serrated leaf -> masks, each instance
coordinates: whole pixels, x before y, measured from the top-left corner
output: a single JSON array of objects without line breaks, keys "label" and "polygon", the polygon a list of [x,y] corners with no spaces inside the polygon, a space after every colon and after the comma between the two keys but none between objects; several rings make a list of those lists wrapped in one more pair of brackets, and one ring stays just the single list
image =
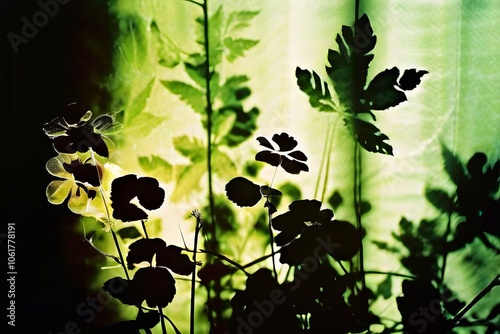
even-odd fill
[{"label": "serrated leaf", "polygon": [[215,66],[220,63],[223,51],[223,41],[222,43],[223,35],[223,28],[224,14],[223,9],[221,4],[215,13],[209,18],[208,33],[210,51],[209,54],[210,58],[209,60],[211,66]]},{"label": "serrated leaf", "polygon": [[202,183],[200,181],[207,170],[207,166],[206,161],[200,161],[185,167],[180,174],[178,179],[176,183],[176,186],[172,194],[171,199],[174,203],[182,200],[186,198],[186,196],[195,191],[200,189]]},{"label": "serrated leaf", "polygon": [[235,164],[232,160],[227,154],[223,152],[218,149],[213,150],[212,163],[212,169],[215,175],[219,176],[223,179],[227,179],[233,176],[237,173]]},{"label": "serrated leaf", "polygon": [[174,138],[174,146],[176,150],[184,156],[188,158],[193,162],[197,162],[206,159],[206,149],[202,142],[199,139],[185,135],[178,137]]},{"label": "serrated leaf", "polygon": [[465,171],[464,167],[457,156],[452,152],[443,144],[441,144],[442,155],[444,162],[444,168],[446,172],[455,185],[459,185],[459,183],[465,179]]},{"label": "serrated leaf", "polygon": [[175,46],[171,41],[163,36],[158,26],[155,21],[152,21],[150,25],[151,32],[155,39],[157,44],[158,62],[160,65],[168,68],[172,68],[179,64],[181,59],[179,50]]},{"label": "serrated leaf", "polygon": [[454,203],[453,201],[447,193],[440,189],[426,189],[425,194],[426,197],[429,202],[436,208],[442,211],[443,212],[453,212],[454,208]]},{"label": "serrated leaf", "polygon": [[236,118],[231,129],[218,143],[232,147],[233,147],[238,145],[249,138],[254,133],[257,128],[257,123],[258,117],[260,113],[259,109],[253,108],[248,111],[243,110],[242,106],[237,106],[233,107],[228,107],[224,108],[219,111],[220,114],[231,113],[235,114]]},{"label": "serrated leaf", "polygon": [[173,166],[167,161],[160,157],[155,155],[151,155],[150,157],[143,156],[138,158],[139,164],[144,171],[153,176],[163,181],[168,183],[168,182],[172,181],[173,175]]},{"label": "serrated leaf", "polygon": [[128,227],[124,227],[117,231],[117,234],[123,239],[135,239],[143,236],[135,226],[130,226]]},{"label": "serrated leaf", "polygon": [[234,32],[243,28],[245,28],[249,26],[249,22],[259,14],[259,11],[238,11],[236,12],[232,12],[229,16],[226,23],[227,27],[229,31]]},{"label": "serrated leaf", "polygon": [[[205,65],[203,61],[201,63],[198,59],[196,62],[184,62],[184,64],[186,72],[191,79],[200,87],[205,87],[206,83],[205,74],[205,69],[206,71]],[[190,57],[195,59],[200,54],[192,54],[194,55],[190,55]]]},{"label": "serrated leaf", "polygon": [[153,129],[154,129],[162,123],[164,119],[163,117],[156,116],[150,113],[143,112],[134,118],[133,122],[128,126],[123,129],[126,134],[136,138],[143,138],[149,135]]},{"label": "serrated leaf", "polygon": [[248,76],[242,75],[238,75],[236,76],[232,76],[225,80],[224,84],[221,85],[218,92],[218,98],[221,102],[223,106],[239,105],[242,99],[238,92],[243,89],[248,87],[241,85],[249,80]]},{"label": "serrated leaf", "polygon": [[428,71],[422,70],[411,69],[407,69],[404,73],[400,79],[398,84],[400,88],[406,91],[411,90],[415,88],[420,84],[422,76],[428,73]]},{"label": "serrated leaf", "polygon": [[134,118],[138,116],[144,109],[151,94],[155,81],[155,77],[153,77],[142,91],[134,98],[129,107],[125,108],[124,119],[124,124],[128,126]]},{"label": "serrated leaf", "polygon": [[376,110],[384,110],[397,105],[407,100],[406,96],[404,92],[396,88],[398,84],[397,80],[399,76],[399,70],[396,66],[385,70],[375,76],[363,94],[364,99],[366,100],[370,108]]},{"label": "serrated leaf", "polygon": [[374,125],[370,123],[355,117],[345,118],[344,119],[345,124],[362,147],[368,151],[371,152],[393,155],[393,149],[391,145],[385,142],[389,138],[384,134]]},{"label": "serrated leaf", "polygon": [[204,114],[206,109],[206,102],[205,93],[199,89],[192,86],[184,82],[178,81],[174,81],[165,80],[161,81],[162,85],[168,89],[172,93],[178,96],[183,101],[187,104],[196,112],[200,114]]},{"label": "serrated leaf", "polygon": [[297,79],[297,84],[301,90],[309,96],[309,102],[312,107],[316,108],[320,111],[335,111],[333,107],[330,92],[327,83],[322,80],[317,73],[313,71],[303,70],[297,66],[295,74]]},{"label": "serrated leaf", "polygon": [[227,58],[229,62],[232,62],[238,58],[243,57],[248,50],[257,45],[259,41],[250,39],[241,38],[235,39],[231,37],[226,37],[223,42],[224,45],[228,51]]}]

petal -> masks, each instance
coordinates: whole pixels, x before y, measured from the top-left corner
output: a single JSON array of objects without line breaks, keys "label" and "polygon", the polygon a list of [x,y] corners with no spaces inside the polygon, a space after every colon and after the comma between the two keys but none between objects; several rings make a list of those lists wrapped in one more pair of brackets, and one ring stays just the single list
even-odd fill
[{"label": "petal", "polygon": [[111,205],[113,209],[113,218],[118,219],[124,222],[130,222],[134,221],[147,220],[148,216],[146,212],[139,208],[135,205],[127,202],[113,202]]},{"label": "petal", "polygon": [[303,221],[311,221],[317,218],[322,203],[319,201],[314,199],[312,200],[297,200],[292,202],[289,206],[290,211],[293,212],[294,216]]},{"label": "petal", "polygon": [[330,256],[337,260],[345,261],[351,259],[359,250],[359,242],[358,233],[356,227],[347,221],[335,220],[321,226],[319,238],[326,241],[333,246],[329,249],[325,249]]},{"label": "petal", "polygon": [[83,215],[88,212],[89,203],[89,199],[87,194],[82,187],[79,186],[75,184],[72,189],[71,192],[71,196],[68,202],[68,206],[71,211],[77,214],[79,214]]},{"label": "petal", "polygon": [[257,153],[255,157],[255,160],[265,162],[271,165],[276,167],[277,165],[278,167],[281,162],[281,155],[278,154],[270,151],[262,151],[258,153]]},{"label": "petal", "polygon": [[291,225],[291,228],[288,228],[280,233],[275,237],[275,241],[276,245],[281,246],[288,244],[301,234],[305,226],[304,224],[300,224],[295,226]]},{"label": "petal", "polygon": [[249,207],[253,206],[259,202],[262,197],[260,190],[260,187],[249,180],[243,177],[236,177],[231,180],[227,183],[225,187],[226,193],[227,198],[237,205],[241,207],[247,206]]},{"label": "petal", "polygon": [[74,184],[71,180],[59,180],[50,182],[46,189],[46,195],[48,200],[51,204],[55,204],[57,205],[62,203],[68,196],[70,191]]},{"label": "petal", "polygon": [[305,164],[296,160],[292,160],[288,159],[285,155],[284,157],[283,155],[281,165],[284,170],[291,174],[299,174],[301,170],[302,171],[309,171],[308,166]]},{"label": "petal", "polygon": [[137,264],[143,262],[147,262],[151,263],[153,256],[159,252],[166,247],[166,242],[159,238],[152,238],[150,239],[140,239],[132,243],[129,247],[129,251],[126,258],[127,266],[130,271],[134,268],[134,264]]},{"label": "petal", "polygon": [[133,285],[137,290],[138,294],[144,297],[148,306],[151,307],[166,307],[173,299],[176,293],[175,280],[168,269],[160,267],[148,267],[139,269],[134,276],[133,281]]},{"label": "petal", "polygon": [[334,214],[332,210],[328,209],[323,209],[325,210],[321,210],[318,214],[317,222],[324,223],[331,221],[334,216]]},{"label": "petal", "polygon": [[43,129],[46,135],[50,138],[52,138],[63,135],[65,134],[67,129],[69,126],[63,117],[58,117],[43,125]]},{"label": "petal", "polygon": [[260,145],[261,145],[272,150],[276,150],[275,149],[272,145],[268,140],[267,138],[260,136],[262,137],[257,137],[257,141],[259,141]]},{"label": "petal", "polygon": [[182,249],[174,245],[170,245],[165,248],[161,249],[157,254],[156,260],[157,266],[162,266],[166,267],[170,269],[175,273],[181,275],[191,275],[195,267],[195,263],[185,254],[182,254]]},{"label": "petal", "polygon": [[290,153],[287,155],[297,160],[302,161],[307,161],[307,157],[302,151],[298,151],[298,150]]},{"label": "petal", "polygon": [[277,143],[279,147],[279,151],[289,151],[295,148],[298,144],[296,140],[292,137],[287,134],[288,133],[282,132],[284,133],[273,135],[272,140],[276,143]]},{"label": "petal", "polygon": [[165,191],[159,186],[159,182],[154,178],[150,177],[142,177],[137,179],[135,187],[138,191],[137,196],[140,204],[145,208],[149,210],[154,210],[159,208],[163,204],[165,195]]},{"label": "petal", "polygon": [[71,161],[71,160],[68,156],[59,154],[57,157],[54,157],[48,160],[46,164],[46,169],[51,175],[62,178],[67,179],[72,179],[71,174],[67,171],[65,169],[63,165],[63,164]]}]

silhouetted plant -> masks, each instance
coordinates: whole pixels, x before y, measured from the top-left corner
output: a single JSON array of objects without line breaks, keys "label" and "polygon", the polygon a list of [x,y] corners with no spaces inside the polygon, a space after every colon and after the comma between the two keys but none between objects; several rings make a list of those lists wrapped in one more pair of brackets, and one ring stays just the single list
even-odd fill
[{"label": "silhouetted plant", "polygon": [[[178,152],[189,160],[189,165],[175,166],[157,155],[139,157],[139,163],[145,172],[161,171],[158,178],[126,173],[110,162],[115,146],[107,135],[116,134],[122,127],[115,117],[121,117],[126,126],[139,121],[155,122],[155,116],[142,112],[157,80],[153,77],[122,115],[102,115],[92,119],[92,112],[81,112],[75,104],[68,105],[68,113],[45,124],[44,129],[58,155],[47,162],[47,171],[58,178],[47,186],[47,199],[54,204],[66,202],[73,213],[97,219],[112,236],[118,257],[100,250],[93,242],[93,236],[84,238],[99,252],[117,262],[124,271],[124,277],[116,276],[103,283],[103,289],[122,303],[137,308],[137,318],[94,330],[100,333],[149,333],[160,322],[163,334],[167,332],[165,318],[177,333],[181,332],[163,311],[176,297],[176,275],[191,276],[190,332],[195,333],[195,299],[197,283],[207,291],[204,312],[210,323],[210,333],[371,333],[371,326],[377,324],[384,326],[383,333],[451,333],[460,326],[484,326],[488,334],[500,330],[496,322],[500,304],[495,305],[488,316],[477,321],[463,318],[469,309],[500,283],[498,276],[468,304],[458,299],[445,280],[446,258],[452,252],[458,252],[477,239],[497,255],[500,251],[495,244],[500,235],[497,219],[499,213],[500,161],[490,166],[484,153],[477,152],[465,166],[443,145],[444,167],[457,189],[454,194],[432,188],[426,191],[427,199],[442,213],[439,217],[415,223],[403,217],[394,236],[400,247],[374,241],[379,248],[398,255],[407,273],[375,272],[387,276],[375,292],[366,284],[363,263],[363,239],[366,233],[360,217],[372,207],[361,195],[361,147],[370,152],[392,155],[393,149],[384,133],[375,124],[375,112],[394,107],[407,100],[406,92],[416,88],[427,71],[414,69],[400,70],[396,67],[384,70],[367,83],[368,71],[377,39],[366,14],[356,19],[352,27],[344,26],[335,39],[339,50],[328,50],[327,83],[316,72],[297,68],[295,73],[300,90],[308,95],[311,106],[322,112],[338,112],[354,140],[354,205],[356,224],[337,218],[334,213],[344,200],[337,190],[327,199],[303,199],[300,189],[289,182],[275,190],[274,179],[280,167],[293,176],[309,170],[307,154],[297,149],[298,142],[286,132],[276,133],[271,139],[256,137],[263,150],[255,154],[255,161],[275,166],[275,173],[268,185],[260,185],[243,176],[234,177],[225,184],[226,199],[212,190],[213,175],[222,178],[236,173],[236,164],[227,152],[251,137],[257,128],[258,108],[245,108],[244,101],[251,95],[246,75],[237,75],[223,78],[217,70],[223,60],[232,62],[241,57],[259,41],[237,36],[259,12],[253,11],[224,12],[222,5],[210,16],[207,2],[188,1],[202,9],[203,17],[197,20],[199,49],[183,56],[171,48],[154,20],[147,24],[159,45],[158,63],[166,68],[182,67],[189,80],[161,80],[161,84],[199,115],[206,139],[183,136],[174,138],[173,145]],[[208,205],[202,209],[209,214],[205,220],[197,209],[190,213],[196,220],[193,249],[169,245],[162,239],[148,235],[149,211],[158,209],[164,204],[166,194],[159,181],[177,182],[170,200],[179,200],[194,191],[207,173]],[[263,209],[253,229],[266,233],[271,252],[244,265],[224,254],[230,247],[227,237],[238,229],[238,219],[231,202],[242,208],[257,206],[264,198]],[[393,276],[403,276],[402,293],[395,301],[402,318],[391,327],[371,309],[378,296],[390,298]],[[252,161],[245,165],[248,176],[255,178],[260,167]],[[132,240],[124,257],[117,236]],[[278,208],[289,197],[288,211],[278,214]],[[199,252],[209,256],[203,265],[196,259]],[[269,258],[272,262],[272,271],[261,264]],[[199,233],[205,237],[203,249],[198,244]],[[215,163],[232,172],[213,170]],[[233,277],[246,278],[243,285],[234,282]],[[134,226],[132,222],[141,222],[142,232]],[[281,264],[278,271],[277,255]]]}]

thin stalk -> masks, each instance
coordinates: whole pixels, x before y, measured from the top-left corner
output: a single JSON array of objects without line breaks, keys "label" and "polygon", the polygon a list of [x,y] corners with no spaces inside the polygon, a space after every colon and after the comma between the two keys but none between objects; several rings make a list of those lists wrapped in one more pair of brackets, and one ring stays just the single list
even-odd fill
[{"label": "thin stalk", "polygon": [[441,267],[441,271],[439,281],[441,285],[444,280],[444,278],[447,260],[448,252],[448,235],[450,234],[451,228],[451,213],[448,213],[448,218],[446,230],[444,236],[444,242],[445,248],[443,254],[443,262]]},{"label": "thin stalk", "polygon": [[360,249],[359,252],[359,268],[361,276],[362,284],[362,288],[365,289],[366,285],[364,270],[364,263],[363,240],[363,232],[361,216],[361,205],[362,201],[361,192],[362,187],[361,176],[362,167],[361,154],[361,150],[358,142],[355,140],[354,151],[354,186],[353,190],[354,196],[354,207],[356,219],[356,223],[358,235],[358,241]]},{"label": "thin stalk", "polygon": [[145,235],[146,239],[150,239],[149,238],[145,224],[145,221],[143,220],[141,220],[141,224]]},{"label": "thin stalk", "polygon": [[[96,168],[99,179],[99,192],[101,196],[105,210],[107,219],[109,224],[111,224],[111,216],[107,205],[105,196],[104,192],[102,188],[100,170],[97,165],[97,161],[95,157],[93,149],[89,148],[90,153],[91,157],[93,163]],[[117,250],[122,267],[126,277],[128,281],[130,278],[127,268],[125,264],[124,258],[120,248],[117,236],[112,227],[110,225],[110,228],[115,246]]]},{"label": "thin stalk", "polygon": [[204,0],[202,5],[203,13],[204,36],[205,62],[205,84],[206,86],[205,93],[207,120],[207,161],[208,183],[208,191],[209,203],[211,218],[211,240],[213,243],[216,239],[215,216],[215,208],[213,194],[212,165],[212,119],[213,109],[211,97],[211,89],[210,85],[212,72],[211,70],[210,57],[209,25],[208,8],[208,0]]},{"label": "thin stalk", "polygon": [[381,275],[394,276],[406,278],[410,279],[414,279],[418,278],[416,276],[398,273],[392,272],[387,272],[371,270],[366,270],[364,273],[368,275],[369,274]]},{"label": "thin stalk", "polygon": [[161,307],[159,306],[158,305],[158,309],[160,316],[162,332],[163,334],[167,334],[166,326],[165,324],[163,311]]},{"label": "thin stalk", "polygon": [[331,123],[329,122],[327,126],[327,130],[325,140],[325,144],[324,146],[319,169],[314,192],[314,198],[317,198],[319,190],[319,186],[326,158],[326,157],[329,152],[328,148],[329,146],[329,140],[331,128]]},{"label": "thin stalk", "polygon": [[129,274],[127,268],[125,264],[124,258],[120,248],[116,234],[112,228],[111,230],[112,236],[116,247],[117,249],[121,264],[121,265],[124,270],[125,275],[128,281],[129,280],[130,280]]},{"label": "thin stalk", "polygon": [[196,219],[196,224],[194,240],[193,253],[193,270],[191,278],[191,291],[190,314],[190,334],[194,334],[194,329],[195,307],[195,298],[196,276],[196,265],[197,261],[196,260],[197,256],[198,240],[199,233],[202,228],[203,224],[201,214],[199,211],[195,210],[191,213]]},{"label": "thin stalk", "polygon": [[[266,205],[268,212],[268,220],[269,234],[270,238],[271,252],[273,255],[271,258],[272,260],[273,272],[276,280],[277,282],[278,278],[276,267],[275,258],[274,253],[275,255],[274,246],[274,240],[271,223],[271,212],[270,207]],[[266,203],[269,203],[269,199],[267,197],[266,199]]]},{"label": "thin stalk", "polygon": [[[330,130],[330,137],[327,144],[328,145],[326,161],[326,165],[325,170],[326,168],[325,174],[323,188],[320,201],[323,202],[326,193],[328,180],[329,178],[330,165],[332,152],[333,142],[333,132],[334,134],[333,128],[331,132]],[[333,124],[332,127],[334,127]]]},{"label": "thin stalk", "polygon": [[497,275],[481,292],[454,317],[451,322],[452,324],[456,324],[470,309],[495,287],[500,285],[500,275]]}]

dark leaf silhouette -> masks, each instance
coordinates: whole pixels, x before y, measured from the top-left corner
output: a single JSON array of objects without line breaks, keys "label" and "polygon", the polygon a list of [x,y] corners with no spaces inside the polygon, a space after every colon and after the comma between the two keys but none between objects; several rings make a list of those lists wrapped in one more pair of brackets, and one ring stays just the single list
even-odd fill
[{"label": "dark leaf silhouette", "polygon": [[156,262],[158,266],[166,267],[170,269],[175,273],[181,275],[189,275],[193,273],[195,263],[185,254],[182,254],[182,250],[179,246],[170,245],[165,248],[160,249],[157,254]]},{"label": "dark leaf silhouette", "polygon": [[156,267],[165,267],[170,269],[174,272],[181,275],[190,275],[194,269],[194,262],[192,262],[186,254],[182,254],[182,249],[173,245],[166,245],[165,241],[159,238],[154,238],[150,239],[141,239],[136,241],[129,246],[129,252],[127,256],[127,264],[129,269],[133,269],[135,264],[148,261],[151,266],[153,257],[156,254]]},{"label": "dark leaf silhouette", "polygon": [[113,180],[111,188],[111,205],[114,210],[113,215],[114,219],[119,219],[126,222],[141,220],[145,220],[149,217],[145,211],[130,202],[133,198],[137,197],[141,206],[148,210],[153,210],[157,209],[163,204],[165,192],[160,186],[156,179],[149,177],[138,177],[132,173]]},{"label": "dark leaf silhouette", "polygon": [[415,88],[420,84],[422,76],[428,73],[428,71],[422,70],[411,69],[407,69],[404,73],[400,79],[398,84],[400,88],[406,91],[411,90]]},{"label": "dark leaf silhouette", "polygon": [[399,76],[399,68],[393,67],[378,74],[373,78],[368,87],[364,92],[363,96],[368,103],[371,109],[380,110],[384,110],[397,105],[407,100],[406,96],[403,91],[399,90],[397,87],[397,80]]},{"label": "dark leaf silhouette", "polygon": [[283,132],[284,133],[273,135],[272,139],[278,146],[278,150],[271,144],[267,138],[263,137],[258,137],[257,139],[261,145],[271,150],[265,150],[257,153],[255,159],[269,164],[276,167],[281,165],[282,168],[289,173],[294,174],[298,174],[302,171],[308,171],[309,169],[307,165],[302,161],[307,161],[306,155],[302,152],[297,150],[292,151],[298,144],[294,138]]},{"label": "dark leaf silhouette", "polygon": [[220,261],[215,261],[215,262],[207,264],[198,271],[197,275],[203,285],[208,286],[209,283],[214,280],[219,279],[227,275],[234,273],[236,269],[232,267],[226,265]]},{"label": "dark leaf silhouette", "polygon": [[312,107],[316,108],[320,111],[334,111],[331,100],[331,95],[329,91],[327,83],[322,81],[322,80],[317,73],[313,71],[303,70],[297,66],[295,74],[297,79],[297,83],[300,89],[309,96],[309,102]]},{"label": "dark leaf silhouette", "polygon": [[[272,275],[270,270],[263,268],[248,276],[246,283],[245,290],[237,290],[231,301],[231,305],[233,309],[230,321],[231,334],[242,330],[242,323],[241,319],[247,323],[251,316],[264,308],[267,316],[262,318],[256,332],[261,333],[287,333],[296,334],[300,333],[300,324],[296,316],[291,302],[291,298],[286,294],[286,290],[282,288]],[[249,329],[254,330],[249,325],[244,325],[245,330]],[[266,310],[271,310],[272,307],[272,313]]]},{"label": "dark leaf silhouette", "polygon": [[159,238],[155,238],[151,239],[141,239],[134,242],[129,246],[129,251],[127,257],[127,265],[130,270],[134,269],[134,265],[142,262],[147,262],[152,265],[153,256],[166,247],[165,241]]},{"label": "dark leaf silhouette", "polygon": [[[402,316],[402,321],[405,331],[411,334],[422,333],[447,333],[448,325],[441,308],[440,304],[435,302],[440,300],[440,295],[438,289],[434,287],[430,281],[419,279],[417,280],[404,280],[402,284],[403,296],[396,298],[398,308]],[[426,327],[422,326],[420,321],[415,321],[415,317],[411,315],[424,308],[429,308],[431,304],[433,307],[432,311],[433,317],[433,321],[426,321]]]},{"label": "dark leaf silhouette", "polygon": [[[225,187],[226,193],[227,198],[237,205],[241,207],[248,206],[250,207],[256,205],[261,199],[263,197],[270,199],[279,197],[283,194],[278,190],[264,185],[260,186],[247,179],[243,177],[235,177],[227,183]],[[265,206],[272,205],[268,200]]]},{"label": "dark leaf silhouette", "polygon": [[160,267],[139,268],[132,280],[128,280],[117,277],[107,280],[104,284],[103,289],[125,304],[139,306],[145,301],[149,307],[166,307],[172,301],[176,291],[175,284],[175,280],[170,272],[166,268]]},{"label": "dark leaf silhouette", "polygon": [[370,152],[382,153],[384,154],[393,155],[393,149],[391,145],[385,142],[389,139],[387,135],[384,134],[374,125],[361,119],[352,117],[353,118],[345,118],[344,121],[346,125],[351,131],[352,133],[363,148]]},{"label": "dark leaf silhouette", "polygon": [[226,193],[227,198],[236,204],[241,207],[248,206],[250,207],[255,205],[261,200],[262,196],[260,190],[260,186],[243,177],[235,177],[227,183],[225,187]]},{"label": "dark leaf silhouette", "polygon": [[[376,75],[366,87],[369,66],[374,57],[370,52],[374,49],[377,41],[367,15],[364,14],[356,20],[353,27],[343,25],[341,34],[337,34],[335,40],[339,50],[328,50],[326,72],[332,83],[340,104],[337,109],[327,85],[316,72],[302,69],[297,66],[296,73],[297,83],[300,89],[309,96],[310,105],[320,111],[331,111],[342,110],[344,115],[344,122],[354,139],[358,141],[363,148],[370,152],[392,155],[392,147],[386,142],[389,138],[374,125],[359,117],[363,114],[369,114],[375,122],[376,118],[372,110],[384,110],[398,105],[407,100],[405,92],[414,89],[421,82],[421,78],[428,72],[424,70],[410,69],[405,70],[400,78],[400,70],[396,67],[387,69]],[[276,165],[276,156],[267,156],[266,162]]]},{"label": "dark leaf silhouette", "polygon": [[306,226],[306,223],[315,224],[319,224],[329,222],[333,217],[333,213],[331,210],[327,209],[320,210],[321,206],[321,202],[316,200],[298,200],[293,202],[289,206],[289,211],[273,218],[272,221],[272,226],[275,230],[282,231],[276,236],[275,240],[276,244],[280,246],[287,244],[300,235]]}]

